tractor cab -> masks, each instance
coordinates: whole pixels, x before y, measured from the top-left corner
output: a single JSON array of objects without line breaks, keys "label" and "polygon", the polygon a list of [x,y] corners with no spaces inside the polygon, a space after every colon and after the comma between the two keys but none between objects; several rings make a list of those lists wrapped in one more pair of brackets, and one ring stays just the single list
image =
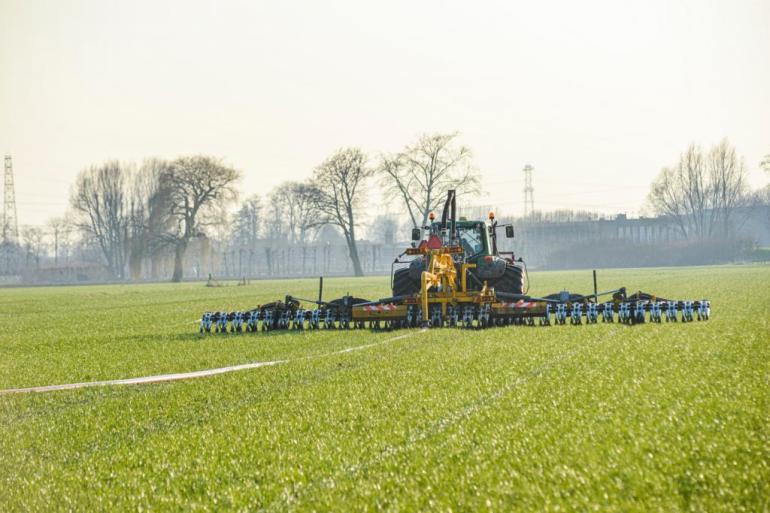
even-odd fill
[{"label": "tractor cab", "polygon": [[462,247],[465,261],[474,260],[478,257],[483,256],[488,256],[492,254],[492,244],[490,238],[491,226],[484,222],[478,221],[474,221],[460,220],[455,223],[456,235],[453,241],[448,229],[442,227],[441,222],[435,222],[430,225],[429,231],[431,239],[435,235],[443,246],[457,245]]},{"label": "tractor cab", "polygon": [[[464,218],[454,222],[454,236],[451,228],[447,227],[447,223],[434,221],[434,214],[430,214],[431,224],[423,228],[427,233],[427,238],[423,239],[422,230],[416,228],[413,232],[413,246],[426,246],[430,249],[436,249],[443,246],[459,246],[463,249],[462,258],[465,262],[474,261],[481,257],[499,256],[508,253],[498,251],[497,244],[497,231],[498,225],[494,218],[494,214],[490,212],[488,221],[470,221]],[[514,234],[512,225],[504,225],[506,238],[512,238]]]}]

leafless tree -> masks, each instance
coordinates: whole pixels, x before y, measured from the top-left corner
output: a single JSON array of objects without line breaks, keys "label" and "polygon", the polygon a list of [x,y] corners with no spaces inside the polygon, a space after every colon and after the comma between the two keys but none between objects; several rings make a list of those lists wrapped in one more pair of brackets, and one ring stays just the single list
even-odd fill
[{"label": "leafless tree", "polygon": [[289,242],[302,244],[306,243],[311,230],[320,225],[319,211],[320,191],[315,185],[297,182],[285,182],[276,188],[271,195],[272,201],[281,205],[280,209],[288,229]]},{"label": "leafless tree", "polygon": [[720,233],[723,237],[728,235],[731,218],[736,208],[742,205],[746,197],[746,170],[744,164],[736,155],[735,149],[724,139],[706,154],[693,143],[680,157],[679,161],[675,166],[664,168],[653,184],[649,196],[649,200],[656,213],[667,216],[675,221],[683,237],[695,239],[704,239],[715,236],[717,227],[721,227]]},{"label": "leafless tree", "polygon": [[717,229],[721,228],[721,236],[728,237],[731,219],[736,208],[745,205],[747,194],[746,170],[743,160],[737,157],[736,150],[725,138],[720,143],[712,147],[708,154],[706,163],[709,184],[708,188],[709,196],[708,204],[710,212],[707,237],[714,236]]},{"label": "leafless tree", "polygon": [[763,159],[760,164],[760,166],[765,172],[770,173],[770,153],[763,158]]},{"label": "leafless tree", "polygon": [[[764,207],[770,207],[770,184],[769,184],[753,192],[752,203],[757,206]],[[767,154],[760,163],[760,167],[770,176],[770,154]],[[768,211],[768,224],[770,224],[770,211]]]},{"label": "leafless tree", "polygon": [[684,199],[683,184],[680,183],[681,177],[675,168],[664,167],[652,185],[648,198],[649,202],[656,213],[671,218],[676,224],[682,236],[686,238],[688,234],[687,212]]},{"label": "leafless tree", "polygon": [[218,159],[206,156],[190,156],[179,158],[172,162],[162,174],[161,185],[164,189],[164,197],[167,198],[169,220],[173,227],[164,237],[174,245],[175,258],[172,281],[177,282],[182,280],[184,257],[189,243],[193,238],[203,234],[206,227],[222,219],[225,205],[237,198],[235,184],[240,178],[240,172],[225,165]]},{"label": "leafless tree", "polygon": [[263,207],[260,197],[256,194],[249,197],[242,202],[240,208],[233,214],[230,231],[226,238],[230,244],[230,251],[237,251],[238,272],[241,277],[255,272],[257,261],[260,257],[257,253],[258,244],[261,232],[261,225],[263,221]]},{"label": "leafless tree", "polygon": [[235,214],[233,222],[234,234],[234,242],[238,245],[253,248],[260,236],[260,226],[262,222],[262,206],[261,201],[258,195],[253,195],[243,201],[239,209]]},{"label": "leafless tree", "polygon": [[48,222],[48,226],[51,239],[51,245],[53,250],[54,266],[58,266],[60,257],[62,253],[67,254],[68,252],[73,225],[72,220],[65,216],[51,218]]},{"label": "leafless tree", "polygon": [[92,167],[80,173],[74,186],[71,196],[71,204],[77,216],[76,221],[80,229],[94,238],[100,247],[108,267],[115,277],[122,278],[124,274],[127,250],[128,230],[130,221],[127,188],[131,172],[131,168],[116,161],[111,161],[100,166]]},{"label": "leafless tree", "polygon": [[392,215],[379,215],[372,221],[367,230],[368,239],[379,243],[392,244],[396,241],[399,234],[399,223],[397,218]]},{"label": "leafless tree", "polygon": [[439,208],[444,199],[448,189],[455,189],[460,194],[474,193],[479,191],[479,179],[477,170],[473,166],[471,149],[456,143],[458,132],[443,134],[425,134],[414,144],[408,146],[400,153],[382,158],[378,169],[387,199],[400,201],[405,206],[414,226],[424,226],[427,222],[429,213]]},{"label": "leafless tree", "polygon": [[367,165],[367,156],[358,148],[340,149],[315,169],[314,178],[316,186],[319,191],[318,209],[324,216],[324,222],[338,226],[342,231],[347,244],[355,276],[363,276],[363,270],[360,261],[356,244],[356,229],[358,213],[365,193],[364,184],[375,172]]},{"label": "leafless tree", "polygon": [[26,265],[29,266],[32,259],[34,262],[34,267],[38,268],[40,264],[40,257],[44,250],[44,242],[45,238],[43,230],[39,227],[35,226],[24,226],[21,231],[23,246],[26,253]]},{"label": "leafless tree", "polygon": [[276,193],[277,191],[273,190],[268,197],[268,202],[265,209],[266,211],[263,217],[264,233],[265,237],[273,241],[279,241],[287,238],[286,207],[286,203],[282,195]]},{"label": "leafless tree", "polygon": [[173,226],[169,215],[170,203],[169,188],[163,186],[162,178],[170,166],[169,162],[159,159],[147,159],[142,164],[139,169],[131,178],[129,208],[129,248],[128,265],[130,274],[133,279],[137,279],[141,276],[142,262],[148,257],[153,258],[164,245],[165,241],[164,236]]}]

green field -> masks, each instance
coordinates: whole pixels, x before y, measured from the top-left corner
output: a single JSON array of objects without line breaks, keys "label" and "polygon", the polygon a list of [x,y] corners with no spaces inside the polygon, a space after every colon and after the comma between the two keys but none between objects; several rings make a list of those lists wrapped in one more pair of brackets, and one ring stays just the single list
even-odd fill
[{"label": "green field", "polygon": [[[289,360],[283,364],[188,381],[31,394],[0,394],[0,511],[232,510],[307,511],[755,511],[770,511],[770,266],[600,271],[600,290],[622,285],[683,299],[712,299],[712,320],[687,324],[508,327],[479,331],[447,329],[377,333],[368,330],[197,336],[197,320],[204,309],[243,309],[289,293],[313,297],[317,284],[312,280],[264,281],[241,287],[206,288],[202,284],[0,289],[0,389],[181,372],[259,361]],[[532,294],[547,293],[566,288],[587,292],[591,289],[590,271],[532,273]],[[326,280],[325,296],[386,297],[388,281],[380,278]]]}]

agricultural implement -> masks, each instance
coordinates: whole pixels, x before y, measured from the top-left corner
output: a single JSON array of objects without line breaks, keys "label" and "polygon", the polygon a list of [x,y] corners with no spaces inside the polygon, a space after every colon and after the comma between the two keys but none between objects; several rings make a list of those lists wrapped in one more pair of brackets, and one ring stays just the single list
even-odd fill
[{"label": "agricultural implement", "polygon": [[488,221],[470,221],[463,218],[457,219],[455,191],[449,190],[440,222],[431,213],[429,225],[412,231],[412,245],[394,261],[391,276],[392,296],[374,301],[348,296],[330,301],[323,301],[323,279],[320,280],[318,300],[310,300],[291,296],[249,310],[229,312],[222,311],[206,312],[201,316],[200,333],[250,332],[284,330],[372,328],[385,329],[420,327],[449,327],[484,328],[493,326],[614,323],[634,324],[709,320],[710,300],[674,300],[639,291],[628,295],[625,287],[598,293],[595,270],[593,274],[593,294],[582,295],[564,291],[542,297],[529,296],[525,287],[526,266],[521,258],[516,259],[513,253],[499,251],[497,247],[497,230],[504,227],[506,238],[514,237],[513,225],[499,225],[491,212]]}]

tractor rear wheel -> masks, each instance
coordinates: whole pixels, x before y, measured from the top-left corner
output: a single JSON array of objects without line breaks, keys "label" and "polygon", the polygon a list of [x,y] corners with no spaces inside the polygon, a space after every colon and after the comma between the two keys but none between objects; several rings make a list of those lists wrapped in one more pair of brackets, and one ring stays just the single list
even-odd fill
[{"label": "tractor rear wheel", "polygon": [[416,294],[420,292],[420,284],[415,282],[411,279],[408,267],[395,270],[393,278],[393,287],[392,292],[393,296],[400,296]]},{"label": "tractor rear wheel", "polygon": [[507,263],[503,276],[498,279],[494,285],[495,291],[514,294],[523,294],[524,288],[524,278],[522,268],[513,264]]}]

